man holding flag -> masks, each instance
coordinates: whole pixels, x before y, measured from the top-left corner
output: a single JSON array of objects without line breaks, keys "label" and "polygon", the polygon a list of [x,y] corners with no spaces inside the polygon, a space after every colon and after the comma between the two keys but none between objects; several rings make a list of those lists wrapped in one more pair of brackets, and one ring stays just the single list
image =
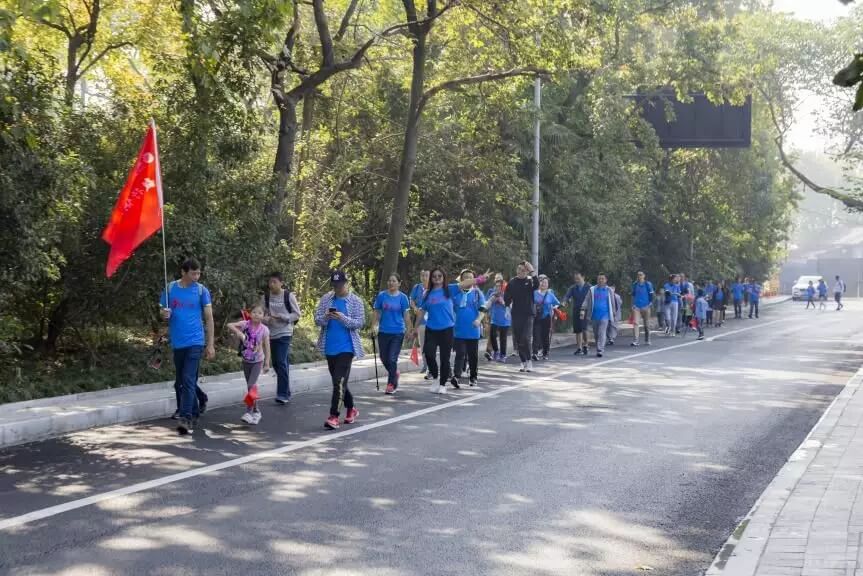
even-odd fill
[{"label": "man holding flag", "polygon": [[[111,246],[106,267],[106,276],[111,277],[145,240],[162,228],[163,259],[165,288],[161,298],[162,318],[168,321],[176,371],[175,384],[179,422],[178,429],[181,435],[193,431],[194,420],[205,409],[206,397],[197,385],[199,363],[205,349],[208,358],[214,357],[214,328],[210,292],[198,282],[201,272],[199,263],[191,258],[182,264],[182,278],[169,285],[167,281],[167,262],[164,229],[163,198],[158,147],[155,122],[151,122],[135,163],[119,196],[102,237]],[[201,320],[202,313],[206,321],[206,341]]]}]

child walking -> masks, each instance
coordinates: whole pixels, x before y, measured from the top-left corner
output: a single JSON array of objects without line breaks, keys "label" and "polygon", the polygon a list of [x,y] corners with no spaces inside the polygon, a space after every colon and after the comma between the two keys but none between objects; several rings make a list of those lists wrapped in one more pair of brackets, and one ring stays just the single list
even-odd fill
[{"label": "child walking", "polygon": [[[260,305],[255,305],[250,312],[250,320],[243,320],[228,324],[229,329],[241,339],[241,354],[244,374],[249,392],[256,391],[258,380],[262,372],[266,374],[269,372],[271,361],[269,330],[263,323],[264,315],[264,308]],[[247,409],[241,420],[247,424],[256,425],[260,423],[262,417],[256,398]]]},{"label": "child walking", "polygon": [[695,304],[695,319],[698,332],[698,340],[704,340],[704,327],[710,307],[705,297],[705,293],[703,289],[699,289],[697,292],[697,298]]}]

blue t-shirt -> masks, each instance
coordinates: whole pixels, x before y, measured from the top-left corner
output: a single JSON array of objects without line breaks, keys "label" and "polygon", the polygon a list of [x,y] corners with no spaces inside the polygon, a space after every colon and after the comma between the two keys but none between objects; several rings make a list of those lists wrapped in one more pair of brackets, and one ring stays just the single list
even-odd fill
[{"label": "blue t-shirt", "polygon": [[504,303],[497,301],[496,293],[499,291],[495,288],[490,288],[486,294],[486,301],[491,303],[490,306],[490,321],[492,325],[500,327],[507,327],[511,326],[511,316],[507,307]]},{"label": "blue t-shirt", "polygon": [[752,284],[751,287],[750,301],[758,302],[760,298],[760,294],[762,289],[760,285],[756,284]]},{"label": "blue t-shirt", "polygon": [[732,285],[732,289],[733,297],[735,301],[739,301],[743,299],[743,296],[745,289],[744,285],[740,283],[736,283]]},{"label": "blue t-shirt", "polygon": [[[455,326],[455,315],[453,299],[458,297],[462,292],[458,284],[452,284],[446,288],[434,288],[425,295],[421,307],[426,313],[426,327],[433,330],[443,330]],[[449,298],[443,290],[448,290]]]},{"label": "blue t-shirt", "polygon": [[[417,283],[411,291],[410,296],[410,300],[414,303],[417,308],[421,308],[422,306],[423,295],[426,288],[421,283]],[[423,325],[426,323],[424,318],[421,323],[420,321],[417,325]]]},{"label": "blue t-shirt", "polygon": [[565,300],[573,300],[573,310],[576,311],[580,309],[590,289],[590,285],[586,282],[579,287],[576,283],[570,287],[565,295]]},{"label": "blue t-shirt", "polygon": [[549,288],[544,295],[538,290],[534,290],[534,301],[535,305],[542,305],[542,313],[540,318],[543,319],[548,318],[552,313],[553,308],[560,305],[560,303],[553,291]]},{"label": "blue t-shirt", "polygon": [[636,308],[641,309],[648,307],[651,302],[651,296],[654,292],[654,288],[651,282],[647,281],[640,283],[636,281],[632,287],[633,299],[633,303]]},{"label": "blue t-shirt", "polygon": [[715,291],[713,297],[714,301],[718,303],[720,303],[724,300],[725,296],[724,292],[721,287],[715,287]]},{"label": "blue t-shirt", "polygon": [[387,291],[382,291],[378,295],[374,303],[374,309],[382,311],[379,326],[379,332],[386,334],[404,334],[406,330],[404,319],[404,313],[409,310],[409,304],[408,297],[403,293],[399,291],[396,295],[392,295]]},{"label": "blue t-shirt", "polygon": [[819,297],[820,296],[827,296],[828,292],[828,288],[826,284],[827,283],[819,283],[818,288]]},{"label": "blue t-shirt", "polygon": [[[354,353],[353,345],[350,331],[339,320],[329,319],[327,326],[325,348],[325,356],[333,356],[344,353]],[[348,310],[346,298],[333,297],[331,307],[335,308],[343,314],[347,315]]]},{"label": "blue t-shirt", "polygon": [[808,286],[806,289],[807,297],[810,299],[814,298],[815,293],[816,291],[814,286]]},{"label": "blue t-shirt", "polygon": [[481,338],[481,327],[473,324],[479,315],[481,310],[485,305],[485,298],[479,289],[472,289],[467,292],[460,290],[458,295],[454,297],[453,301],[456,315],[454,337],[459,339],[474,340]]},{"label": "blue t-shirt", "polygon": [[696,300],[695,312],[696,318],[702,321],[706,319],[707,313],[710,309],[709,305],[705,297],[701,297]]},{"label": "blue t-shirt", "polygon": [[666,283],[664,287],[666,294],[671,293],[671,302],[680,302],[681,288],[679,284]]},{"label": "blue t-shirt", "polygon": [[716,286],[712,284],[707,284],[705,288],[705,294],[708,298],[712,297],[716,290]]},{"label": "blue t-shirt", "polygon": [[168,288],[168,294],[163,292],[160,299],[160,303],[163,308],[170,308],[169,331],[171,344],[173,349],[180,349],[195,346],[202,346],[206,344],[202,319],[203,308],[212,303],[210,293],[206,287],[196,283],[184,288],[177,282],[172,282]]},{"label": "blue t-shirt", "polygon": [[609,288],[607,287],[595,287],[593,297],[593,301],[592,320],[610,320],[609,299]]}]

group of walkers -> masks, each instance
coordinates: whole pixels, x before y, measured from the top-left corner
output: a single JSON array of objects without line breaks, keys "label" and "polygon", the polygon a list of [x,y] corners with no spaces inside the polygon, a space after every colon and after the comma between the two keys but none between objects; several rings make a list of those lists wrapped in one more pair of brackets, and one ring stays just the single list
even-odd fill
[{"label": "group of walkers", "polygon": [[[824,279],[820,278],[817,286],[810,280],[805,292],[807,302],[806,309],[816,309],[815,302],[815,297],[817,293],[819,304],[818,309],[822,310],[826,310],[828,297],[828,287]],[[836,274],[833,289],[833,293],[837,311],[841,310],[845,307],[841,300],[847,289],[847,284]]]},{"label": "group of walkers", "polygon": [[[518,263],[516,275],[506,282],[502,274],[495,274],[492,286],[485,291],[479,289],[491,276],[463,269],[451,283],[442,267],[421,271],[419,282],[405,295],[398,273],[388,275],[386,286],[373,300],[372,334],[387,374],[386,395],[396,395],[400,381],[398,358],[406,340],[415,341],[422,351],[422,370],[433,394],[446,394],[449,387],[461,389],[465,372],[468,386],[476,386],[479,375],[479,343],[485,329],[488,337],[485,360],[507,363],[507,343],[511,334],[520,372],[533,372],[535,362],[549,358],[553,320],[567,318],[561,307],[572,305],[572,323],[576,338],[575,355],[588,356],[588,332],[592,332],[596,356],[602,358],[607,347],[615,344],[624,301],[605,274],[599,274],[591,286],[580,271],[574,274],[574,281],[561,302],[549,286],[549,278],[536,272],[530,262]],[[748,278],[732,282],[708,282],[698,287],[681,274],[674,274],[657,290],[641,271],[631,286],[632,301],[630,319],[634,333],[632,346],[639,346],[642,327],[645,345],[650,345],[650,317],[655,312],[666,335],[673,337],[692,325],[703,339],[705,325],[723,325],[727,300],[734,300],[735,318],[742,318],[744,304],[757,319],[762,285]],[[176,371],[177,418],[180,435],[192,432],[197,418],[206,411],[207,397],[197,384],[201,355],[211,358],[215,355],[212,307],[209,291],[199,283],[201,264],[191,258],[181,265],[181,279],[168,285],[161,299],[162,317],[168,321]],[[270,273],[264,295],[241,320],[227,325],[238,340],[248,391],[243,423],[257,425],[262,417],[257,395],[258,378],[273,366],[277,380],[276,404],[290,404],[289,358],[293,331],[302,314],[296,296],[286,289],[281,273]],[[317,349],[326,359],[332,383],[331,405],[324,427],[331,429],[355,422],[360,415],[348,385],[353,361],[365,356],[359,332],[366,324],[364,301],[351,291],[347,275],[339,269],[330,275],[331,290],[321,297],[312,316],[319,331]]]}]

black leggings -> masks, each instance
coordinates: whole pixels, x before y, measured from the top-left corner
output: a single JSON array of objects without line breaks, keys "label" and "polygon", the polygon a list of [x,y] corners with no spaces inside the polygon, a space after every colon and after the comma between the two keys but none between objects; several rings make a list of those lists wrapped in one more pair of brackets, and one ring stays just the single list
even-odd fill
[{"label": "black leggings", "polygon": [[523,316],[525,317],[514,316],[512,322],[513,336],[521,362],[528,362],[531,358],[531,340],[533,333],[533,326],[534,316]]},{"label": "black leggings", "polygon": [[492,325],[491,328],[491,336],[490,341],[494,352],[499,352],[504,356],[506,356],[507,348],[508,327]]},{"label": "black leggings", "polygon": [[456,368],[455,372],[457,377],[461,377],[464,369],[465,361],[465,355],[469,366],[471,379],[476,379],[478,375],[478,349],[479,339],[467,339],[455,338],[455,344],[456,356],[455,358]]},{"label": "black leggings", "polygon": [[533,353],[538,355],[541,351],[543,355],[548,355],[550,348],[551,325],[552,317],[549,316],[545,318],[536,318],[534,321],[533,348]]},{"label": "black leggings", "polygon": [[333,416],[338,416],[343,402],[346,411],[350,411],[354,406],[353,396],[348,388],[348,382],[351,368],[354,357],[353,353],[342,353],[334,356],[326,356],[329,371],[332,379],[333,390],[331,401],[330,414]]},{"label": "black leggings", "polygon": [[[426,327],[426,333],[423,353],[424,353],[429,371],[433,376],[438,376],[441,385],[445,385],[450,377],[450,358],[453,346],[453,327],[442,330],[436,330]],[[438,366],[436,355],[438,348],[440,352],[440,366]]]}]

